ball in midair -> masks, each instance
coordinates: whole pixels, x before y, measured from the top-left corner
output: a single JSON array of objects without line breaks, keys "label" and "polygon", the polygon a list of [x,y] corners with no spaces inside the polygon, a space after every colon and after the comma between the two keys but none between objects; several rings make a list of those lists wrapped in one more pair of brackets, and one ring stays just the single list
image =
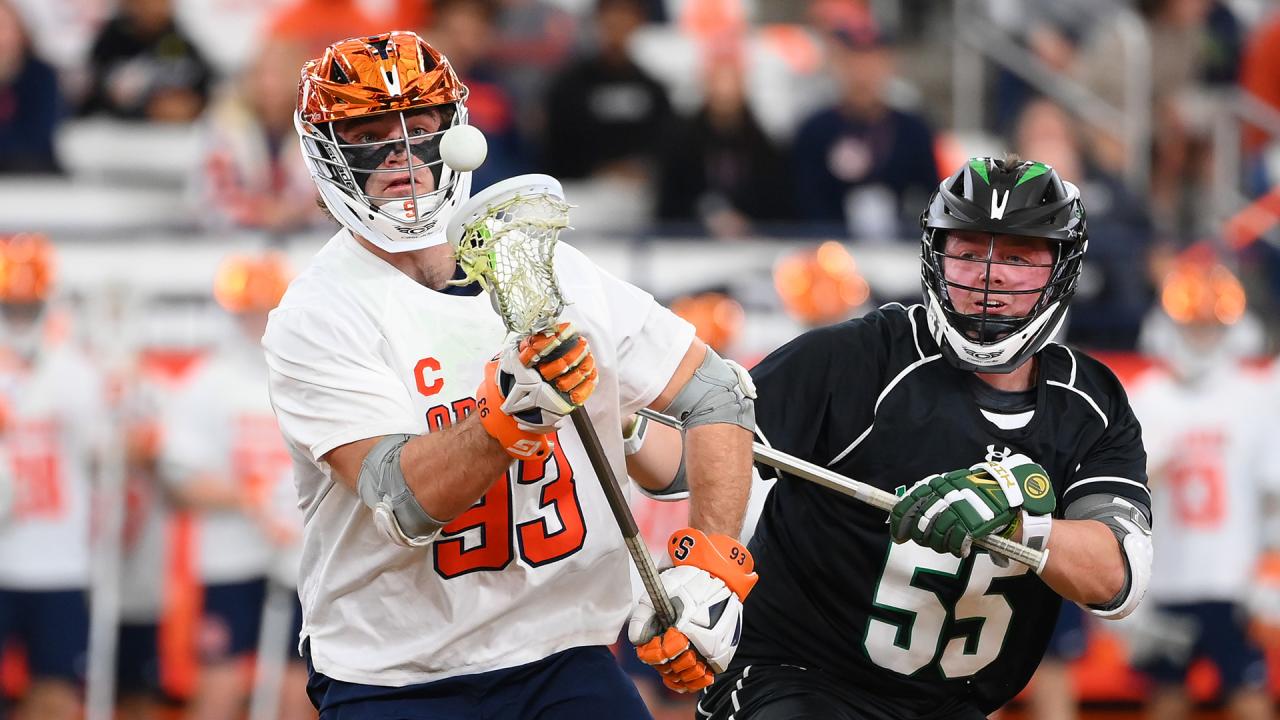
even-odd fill
[{"label": "ball in midair", "polygon": [[463,124],[454,126],[444,133],[440,146],[441,158],[450,169],[459,172],[473,171],[483,163],[487,155],[487,142],[482,132],[474,126]]}]

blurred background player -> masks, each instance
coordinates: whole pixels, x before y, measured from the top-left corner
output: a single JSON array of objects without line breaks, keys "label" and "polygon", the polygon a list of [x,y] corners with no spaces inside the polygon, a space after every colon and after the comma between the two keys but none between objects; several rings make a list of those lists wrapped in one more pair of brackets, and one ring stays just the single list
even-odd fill
[{"label": "blurred background player", "polygon": [[55,283],[55,252],[45,237],[33,234],[0,237],[0,442],[11,463],[13,502],[8,518],[0,526],[0,644],[5,651],[19,646],[24,651],[30,682],[15,717],[32,720],[69,720],[79,716],[80,696],[87,661],[90,509],[91,481],[96,451],[107,416],[100,374],[67,335],[48,302]]},{"label": "blurred background player", "polygon": [[197,555],[199,576],[203,586],[203,608],[197,635],[200,670],[199,684],[189,709],[190,718],[213,720],[233,717],[242,712],[250,692],[247,662],[257,645],[266,590],[266,576],[274,554],[272,534],[262,520],[270,492],[290,461],[267,398],[267,371],[259,343],[269,310],[277,305],[291,276],[282,255],[263,254],[228,257],[217,270],[214,298],[234,319],[235,329],[193,373],[189,381],[165,409],[160,456],[161,468],[178,502],[198,511]]},{"label": "blurred background player", "polygon": [[1153,604],[1132,621],[1136,665],[1150,675],[1156,687],[1149,706],[1149,717],[1170,720],[1190,717],[1193,709],[1184,686],[1190,664],[1207,657],[1215,664],[1232,719],[1249,720],[1272,717],[1271,703],[1265,691],[1267,672],[1262,650],[1249,635],[1248,599],[1264,544],[1265,511],[1280,486],[1280,462],[1273,448],[1280,421],[1274,377],[1240,362],[1260,350],[1257,322],[1246,313],[1246,292],[1234,275],[1211,255],[1197,249],[1174,264],[1161,287],[1161,305],[1144,326],[1144,345],[1166,365],[1148,372],[1132,387],[1130,398],[1143,429],[1154,492],[1155,556],[1149,600]]}]

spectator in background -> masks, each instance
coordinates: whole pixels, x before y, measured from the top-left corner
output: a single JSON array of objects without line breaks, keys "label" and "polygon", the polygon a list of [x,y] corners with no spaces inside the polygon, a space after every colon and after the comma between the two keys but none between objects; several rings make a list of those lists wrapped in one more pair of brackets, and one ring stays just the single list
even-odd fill
[{"label": "spectator in background", "polygon": [[658,218],[667,223],[694,223],[717,238],[742,237],[756,231],[755,224],[788,220],[793,215],[785,160],[762,129],[746,102],[744,65],[740,43],[736,40],[709,48],[703,67],[705,102],[694,117],[678,121],[664,143],[656,191]]},{"label": "spectator in background", "polygon": [[0,0],[0,173],[40,173],[57,172],[59,168],[54,149],[54,133],[62,112],[62,104],[57,77],[53,69],[33,55],[22,20],[15,8],[5,0]]},{"label": "spectator in background", "polygon": [[646,5],[639,0],[597,0],[594,19],[598,45],[595,52],[575,62],[559,74],[552,82],[547,101],[548,116],[544,164],[549,173],[563,179],[579,179],[602,175],[647,182],[656,159],[654,149],[671,117],[670,104],[664,87],[632,61],[629,55],[629,44],[633,35],[645,22]]},{"label": "spectator in background", "polygon": [[939,181],[933,151],[934,135],[926,120],[918,114],[889,107],[885,99],[885,90],[895,71],[890,39],[865,14],[860,21],[841,23],[827,34],[831,72],[839,95],[836,104],[809,117],[798,129],[791,152],[795,176],[794,194],[801,219],[844,226],[857,239],[915,238],[918,234],[914,209],[920,207]]},{"label": "spectator in background", "polygon": [[16,644],[23,646],[31,681],[16,715],[24,720],[75,720],[81,716],[80,691],[85,678],[89,629],[88,596],[90,573],[91,475],[107,420],[104,387],[99,371],[74,342],[55,333],[48,302],[55,280],[54,248],[43,235],[21,234],[0,238],[0,463],[13,496],[10,506],[0,509],[0,658]]},{"label": "spectator in background", "polygon": [[[1280,113],[1280,58],[1280,9],[1273,12],[1254,28],[1249,38],[1243,55],[1240,82],[1242,89]],[[1270,184],[1270,178],[1280,178],[1280,168],[1263,168],[1265,159],[1262,155],[1269,146],[1275,147],[1277,139],[1261,127],[1246,124],[1244,134],[1244,147],[1252,161],[1257,176],[1269,178],[1255,184],[1254,191],[1260,191]]]},{"label": "spectator in background", "polygon": [[171,0],[122,0],[118,13],[106,25],[95,41],[91,55],[92,76],[89,94],[80,110],[85,114],[103,114],[123,119],[165,122],[191,122],[201,113],[208,98],[213,77],[210,66],[174,21]]},{"label": "spectator in background", "polygon": [[[1192,239],[1211,229],[1203,224],[1212,215],[1200,200],[1209,194],[1200,192],[1208,181],[1208,157],[1207,138],[1213,103],[1206,93],[1205,79],[1230,75],[1236,63],[1230,56],[1233,40],[1222,38],[1224,22],[1219,15],[1212,27],[1208,21],[1216,11],[1212,0],[1139,0],[1138,9],[1147,24],[1152,87],[1152,157],[1150,190],[1153,216],[1158,226],[1167,233],[1186,232]],[[1132,60],[1126,59],[1122,32],[1115,23],[1102,23],[1086,42],[1084,51],[1079,53],[1075,71],[1080,80],[1111,105],[1133,111],[1125,106],[1125,73],[1117,71]],[[1112,132],[1097,131],[1092,139],[1100,163],[1110,172],[1121,174],[1127,168],[1121,139]]]},{"label": "spectator in background", "polygon": [[214,297],[235,319],[236,331],[200,366],[165,409],[159,460],[161,470],[179,502],[199,512],[197,544],[199,574],[204,590],[198,640],[200,679],[188,713],[191,720],[221,720],[240,716],[251,691],[244,665],[257,647],[268,573],[278,537],[264,510],[278,477],[289,468],[290,459],[272,413],[267,391],[267,367],[259,344],[269,310],[277,304],[289,280],[283,258],[273,255],[258,257],[232,257],[223,262],[216,275]]},{"label": "spectator in background", "polygon": [[[1050,70],[1057,73],[1067,73],[1075,63],[1080,44],[1098,22],[1116,9],[1115,0],[985,0],[985,8],[990,21],[1007,33]],[[1017,117],[1024,104],[1035,97],[1035,90],[1017,75],[1000,66],[997,70],[994,127],[1001,134],[1012,131],[1011,122]]]},{"label": "spectator in background", "polygon": [[472,173],[472,191],[476,192],[495,182],[526,172],[527,161],[524,143],[516,124],[517,111],[489,64],[489,53],[496,43],[495,23],[497,8],[495,0],[439,0],[435,3],[433,24],[426,36],[427,41],[447,57],[456,74],[468,88],[468,122],[484,132],[488,145],[486,161]]},{"label": "spectator in background", "polygon": [[517,108],[517,125],[527,144],[532,145],[545,132],[546,118],[543,103],[550,79],[567,61],[573,49],[578,27],[578,18],[548,0],[501,0],[497,20],[497,38],[489,50],[489,59],[498,73],[498,79]]},{"label": "spectator in background", "polygon": [[206,139],[202,165],[194,180],[193,191],[201,219],[213,225],[261,229],[278,234],[324,220],[314,200],[314,186],[297,148],[292,116],[297,97],[297,69],[307,57],[299,44],[285,39],[260,45],[256,58],[237,83],[215,100],[205,118]]},{"label": "spectator in background", "polygon": [[1079,179],[1079,188],[1089,210],[1091,237],[1089,250],[1090,282],[1082,283],[1072,304],[1067,326],[1068,340],[1091,350],[1133,350],[1139,328],[1151,302],[1153,289],[1142,272],[1152,245],[1152,227],[1143,202],[1133,196],[1118,179],[1099,168],[1083,151],[1076,123],[1061,106],[1048,99],[1038,98],[1027,103],[1017,118],[1013,134],[1013,148],[1022,156],[1039,158],[1065,176]]},{"label": "spectator in background", "polygon": [[[308,57],[319,57],[330,43],[349,36],[372,34],[386,31],[388,25],[399,24],[377,16],[362,7],[357,0],[296,0],[274,12],[266,21],[264,37],[280,38],[299,43]],[[426,5],[425,0],[418,5]]]}]

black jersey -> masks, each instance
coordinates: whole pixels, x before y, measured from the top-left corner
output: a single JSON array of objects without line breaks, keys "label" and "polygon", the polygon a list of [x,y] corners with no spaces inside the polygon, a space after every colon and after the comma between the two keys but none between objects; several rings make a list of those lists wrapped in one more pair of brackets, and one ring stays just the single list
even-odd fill
[{"label": "black jersey", "polygon": [[[898,707],[901,717],[937,717],[945,707],[961,702],[990,713],[1023,689],[1043,656],[1062,599],[1022,564],[999,567],[979,548],[964,561],[912,543],[892,544],[885,513],[805,480],[782,474],[768,499],[750,546],[761,579],[745,603],[744,635],[732,666],[782,663],[820,669]],[[1099,493],[1116,494],[1150,507],[1140,429],[1117,378],[1100,362],[1060,345],[1050,344],[1040,352],[1034,414],[1022,428],[1003,430],[984,415],[963,372],[948,365],[928,331],[923,307],[893,304],[860,319],[809,332],[771,354],[751,372],[758,389],[756,412],[762,442],[898,495],[922,477],[1021,452],[1046,467],[1058,499],[1058,513],[1076,498]],[[766,478],[778,472],[761,466]]]}]

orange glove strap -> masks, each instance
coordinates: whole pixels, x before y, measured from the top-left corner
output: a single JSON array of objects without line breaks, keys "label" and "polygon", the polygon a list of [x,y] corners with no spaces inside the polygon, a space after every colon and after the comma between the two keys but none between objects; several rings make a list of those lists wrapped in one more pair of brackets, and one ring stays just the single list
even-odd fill
[{"label": "orange glove strap", "polygon": [[669,540],[668,549],[674,565],[693,565],[722,580],[743,602],[759,577],[754,571],[754,562],[748,550],[734,538],[724,535],[708,535],[694,528],[685,528],[674,533]]},{"label": "orange glove strap", "polygon": [[551,453],[551,445],[548,436],[527,431],[519,427],[515,418],[503,412],[501,408],[504,398],[496,383],[498,368],[498,360],[494,359],[485,365],[484,377],[477,391],[477,411],[485,431],[501,444],[505,451],[516,460],[530,460],[545,459]]}]

